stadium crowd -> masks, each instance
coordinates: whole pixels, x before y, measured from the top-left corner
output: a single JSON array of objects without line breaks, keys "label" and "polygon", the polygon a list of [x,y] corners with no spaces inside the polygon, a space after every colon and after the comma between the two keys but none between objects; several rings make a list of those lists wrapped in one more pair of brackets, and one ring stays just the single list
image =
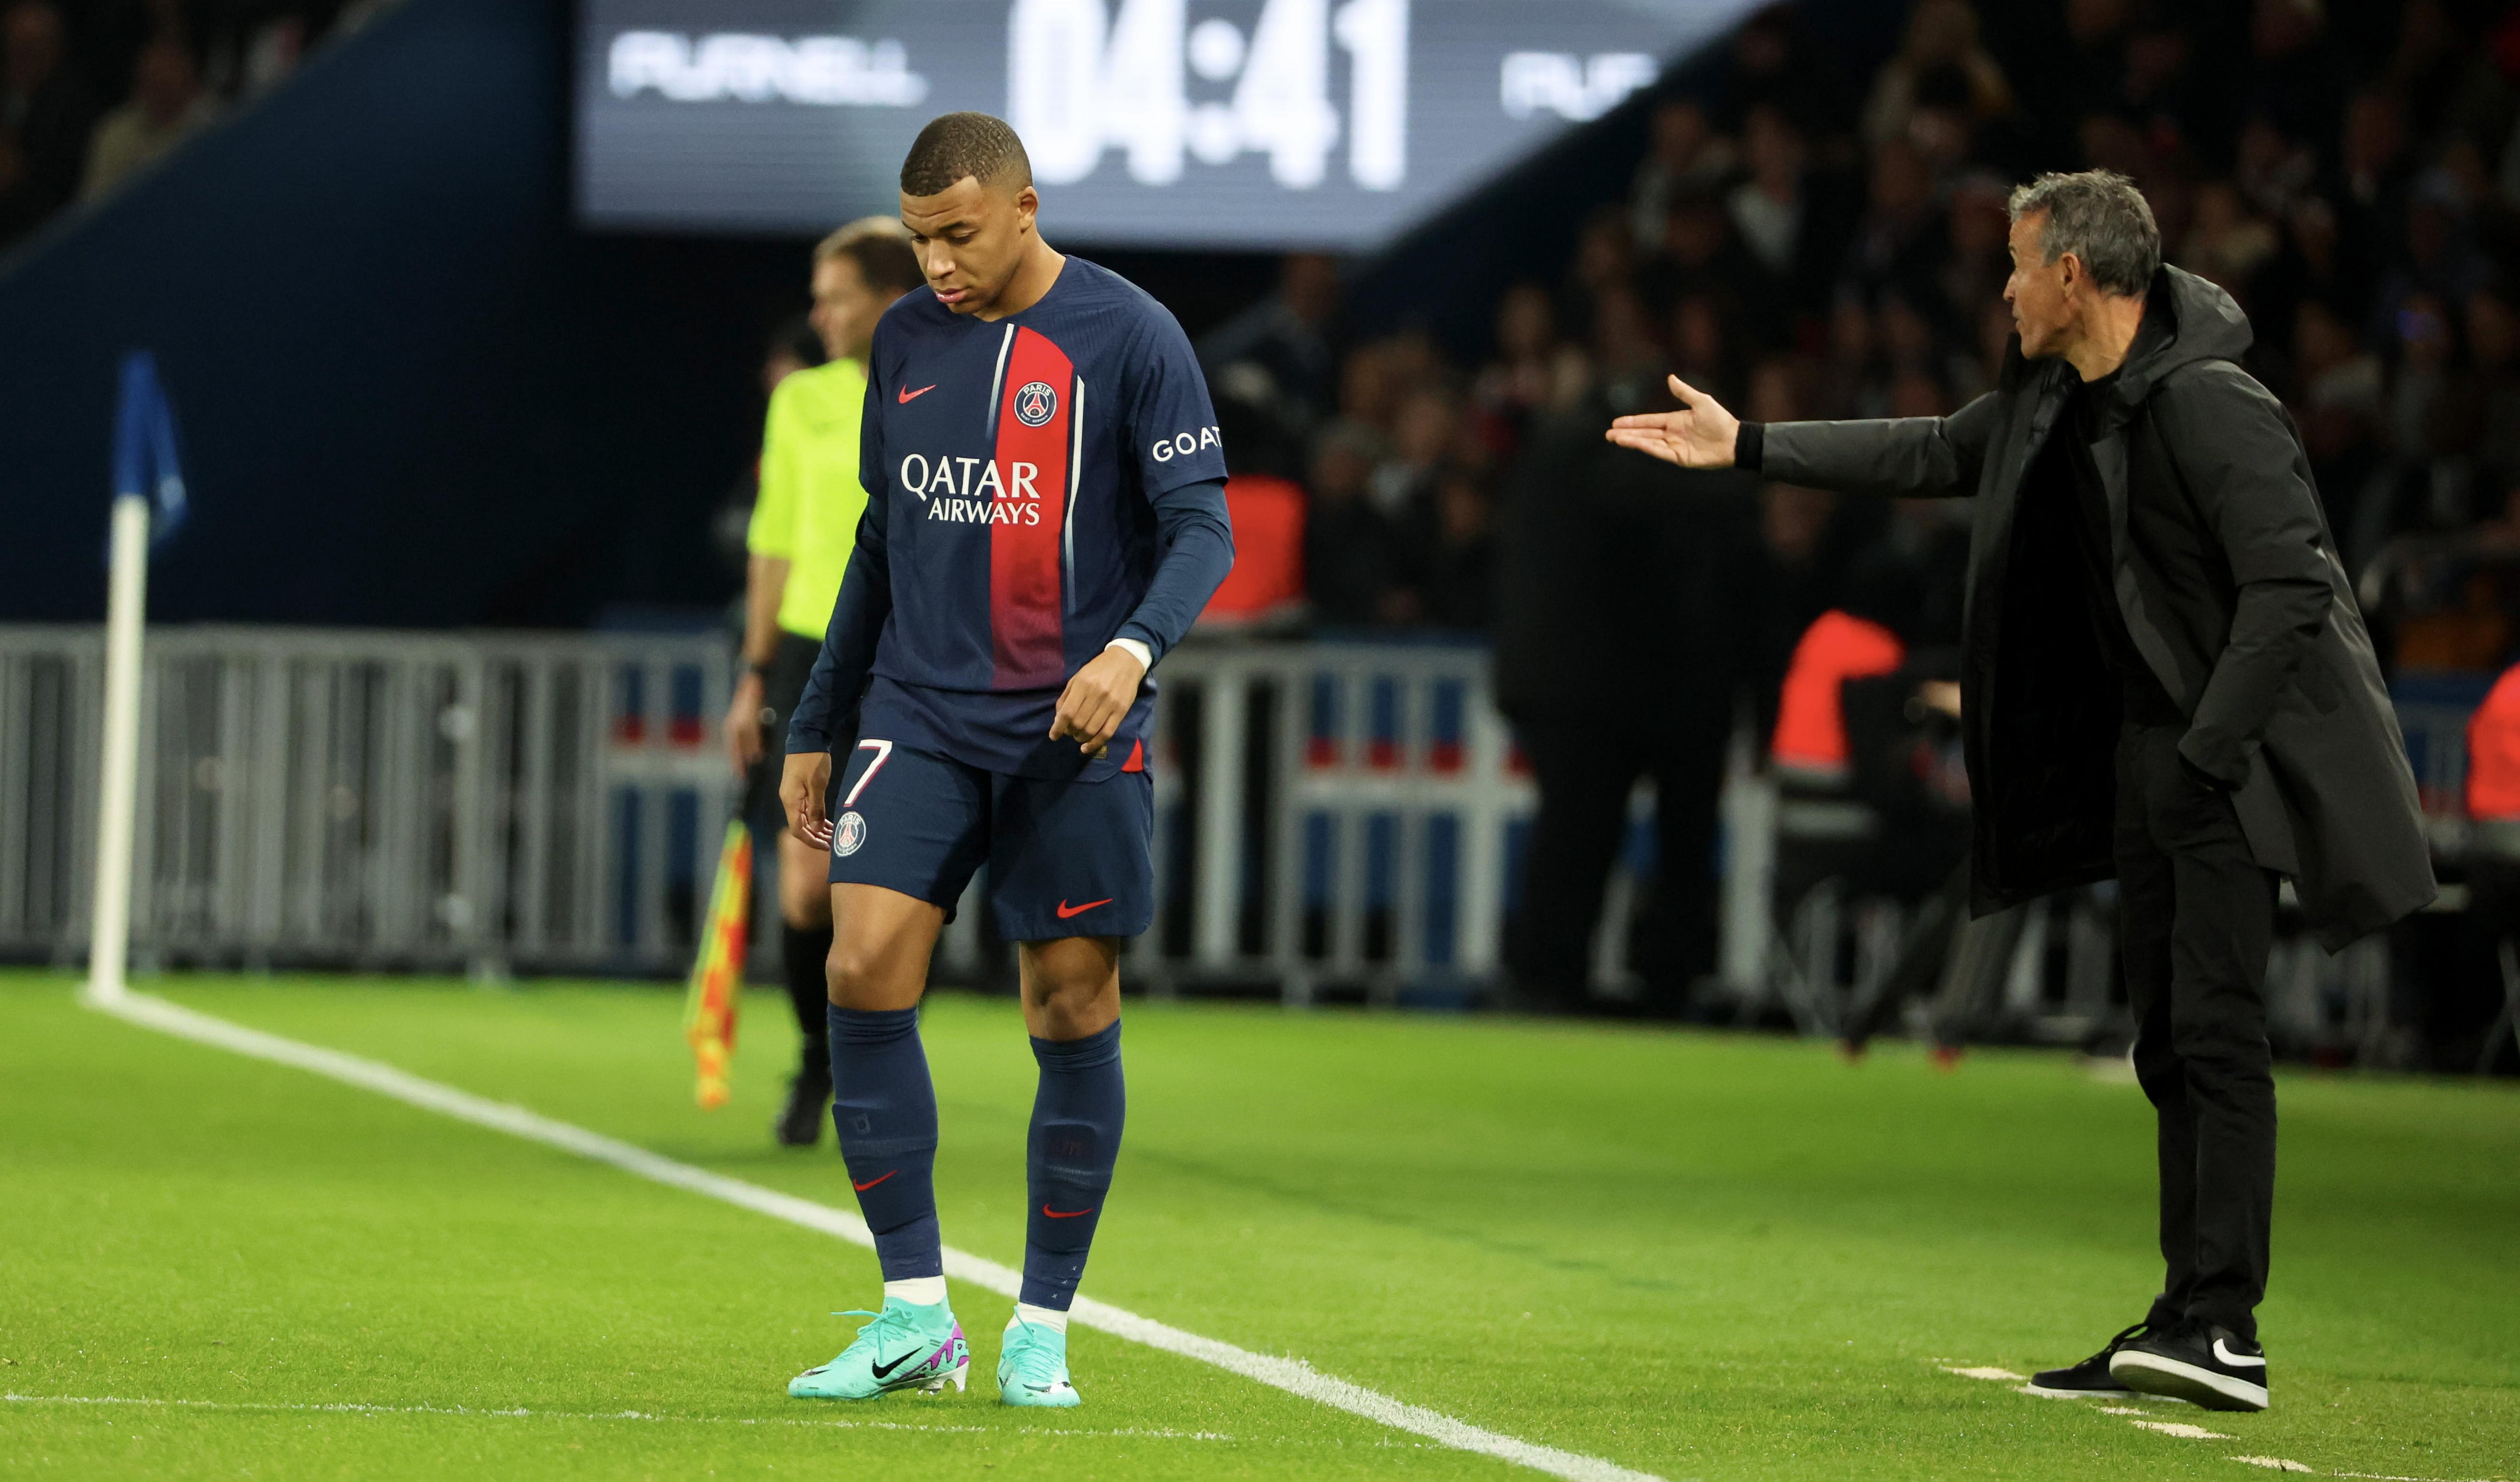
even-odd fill
[{"label": "stadium crowd", "polygon": [[1336,263],[1293,256],[1274,299],[1201,344],[1236,451],[1236,518],[1301,497],[1300,578],[1265,581],[1324,628],[1487,630],[1497,652],[1497,691],[1544,796],[1506,956],[1532,1007],[1579,1007],[1602,879],[1636,777],[1656,782],[1660,870],[1629,947],[1650,1011],[1684,1012],[1714,963],[1712,873],[1671,864],[1711,859],[1727,740],[1746,706],[1780,777],[1865,797],[1898,824],[1870,868],[1880,889],[1925,906],[1958,858],[1967,806],[1946,685],[1957,665],[1970,511],[1961,502],[1852,500],[1736,472],[1681,472],[1600,443],[1612,416],[1671,407],[1667,371],[1759,422],[1945,415],[1995,385],[2007,346],[2007,195],[2040,171],[2102,167],[2132,177],[2151,203],[2168,258],[2230,292],[2255,328],[2247,369],[2281,396],[2302,427],[2329,519],[2392,674],[2447,669],[2467,685],[2510,663],[2520,610],[2520,13],[2452,0],[2328,8],[2318,0],[2197,6],[2104,0],[2023,5],[1916,0],[1886,62],[1859,77],[1789,3],[1756,13],[1722,57],[1642,101],[1647,144],[1626,195],[1582,214],[1558,281],[1522,281],[1501,296],[1482,361],[1450,363],[1428,333],[1344,337]]},{"label": "stadium crowd", "polygon": [[[1651,101],[1648,149],[1625,201],[1602,203],[1582,225],[1560,283],[1524,282],[1502,298],[1484,364],[1450,364],[1425,333],[1345,342],[1334,263],[1297,256],[1268,310],[1203,345],[1221,398],[1283,436],[1283,448],[1243,461],[1305,485],[1304,586],[1316,619],[1340,626],[1488,628],[1499,618],[1497,532],[1517,528],[1513,507],[1576,476],[1550,437],[1659,400],[1665,368],[1762,421],[1945,413],[1989,387],[2005,345],[2005,194],[2038,169],[2104,166],[2134,177],[2153,204],[2169,258],[2231,291],[2257,331],[2250,369],[2286,399],[2309,438],[2332,526],[2355,570],[2408,534],[2520,546],[2520,147],[2513,149],[2520,18],[2443,0],[2327,10],[2317,0],[2204,7],[2109,0],[1975,8],[1966,0],[1919,0],[1894,55],[1868,80],[1851,81],[1782,4],[1740,28],[1714,85]],[[1916,586],[1905,606],[1928,643],[1957,633],[1957,535],[1948,516],[1773,485],[1758,490],[1753,595],[1770,610],[1770,685],[1793,637],[1888,557]],[[2415,666],[2497,667],[2513,632],[2494,594],[2395,631],[2388,658]]]},{"label": "stadium crowd", "polygon": [[260,94],[285,80],[316,42],[328,34],[355,27],[382,8],[387,0],[13,0],[0,9],[0,250],[11,247],[71,204],[99,197],[212,121],[224,106]]}]

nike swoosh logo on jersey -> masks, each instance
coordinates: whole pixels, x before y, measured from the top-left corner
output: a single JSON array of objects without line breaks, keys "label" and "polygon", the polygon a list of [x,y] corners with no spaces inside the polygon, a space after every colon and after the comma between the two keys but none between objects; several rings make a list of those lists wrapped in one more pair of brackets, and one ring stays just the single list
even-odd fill
[{"label": "nike swoosh logo on jersey", "polygon": [[1063,898],[1056,909],[1057,916],[1063,921],[1083,913],[1110,903],[1113,898],[1104,898],[1078,906],[1070,907]]},{"label": "nike swoosh logo on jersey", "polygon": [[898,394],[898,404],[906,404],[935,387],[932,382],[930,385],[914,390],[906,387],[901,389]]},{"label": "nike swoosh logo on jersey", "polygon": [[1041,1211],[1047,1217],[1054,1219],[1078,1218],[1095,1212],[1093,1207],[1065,1212],[1053,1210],[1046,1202]]},{"label": "nike swoosh logo on jersey", "polygon": [[863,1192],[886,1181],[897,1173],[898,1169],[887,1172],[874,1180],[863,1183],[858,1183],[852,1180],[852,1186],[855,1190]]},{"label": "nike swoosh logo on jersey", "polygon": [[2225,1341],[2219,1338],[2214,1341],[2213,1350],[2215,1358],[2227,1367],[2266,1367],[2267,1361],[2263,1356],[2249,1356],[2236,1353],[2228,1348]]}]

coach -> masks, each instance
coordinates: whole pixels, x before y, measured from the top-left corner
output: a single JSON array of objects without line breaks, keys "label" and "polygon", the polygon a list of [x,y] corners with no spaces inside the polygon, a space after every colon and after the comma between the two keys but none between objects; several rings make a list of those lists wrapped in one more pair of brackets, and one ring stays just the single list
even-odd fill
[{"label": "coach", "polygon": [[2162,263],[2150,208],[2125,177],[2095,171],[2046,175],[2011,196],[2009,302],[2017,333],[1998,387],[1948,418],[1748,425],[1675,378],[1681,411],[1618,419],[1608,439],[1689,468],[1743,466],[1781,481],[1897,496],[1976,495],[1964,640],[1963,733],[1975,807],[1971,887],[1976,914],[2114,874],[2120,882],[2119,931],[2142,1085],[2157,1113],[2164,1289],[2145,1318],[2083,1363],[2039,1375],[2046,1388],[2169,1393],[2220,1409],[2265,1409],[2268,1369],[2254,1326],[2268,1269],[2276,1124],[2263,991],[2279,876],[2293,877],[2304,914],[2330,951],[2427,904],[2435,890],[2410,773],[2369,641],[2286,412],[2238,363],[2251,335],[2238,306],[2216,286]]}]

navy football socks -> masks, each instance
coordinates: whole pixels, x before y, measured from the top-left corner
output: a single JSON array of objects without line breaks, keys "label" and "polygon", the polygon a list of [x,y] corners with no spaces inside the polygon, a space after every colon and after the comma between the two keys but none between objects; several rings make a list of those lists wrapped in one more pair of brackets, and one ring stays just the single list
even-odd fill
[{"label": "navy football socks", "polygon": [[832,1006],[827,1010],[834,1096],[832,1113],[844,1160],[863,1214],[874,1236],[884,1280],[942,1277],[941,1244],[933,1189],[933,1166],[938,1138],[938,1119],[932,1084],[918,1030],[918,1010],[861,1011]]},{"label": "navy football socks", "polygon": [[1112,1176],[1125,1117],[1125,1095],[1119,1046],[1120,1026],[1116,1021],[1102,1032],[1070,1043],[1031,1039],[1041,1075],[1029,1137],[1027,1239],[1019,1302],[1063,1314],[1071,1305]]}]

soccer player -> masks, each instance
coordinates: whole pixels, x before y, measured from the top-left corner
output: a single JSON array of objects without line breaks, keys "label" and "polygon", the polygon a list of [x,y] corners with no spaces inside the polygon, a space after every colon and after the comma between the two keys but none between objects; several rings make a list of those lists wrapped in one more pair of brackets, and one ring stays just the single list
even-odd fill
[{"label": "soccer player", "polygon": [[[884,1302],[843,1353],[790,1381],[791,1396],[857,1399],[964,1382],[968,1348],[948,1303],[932,1180],[938,1114],[916,1020],[932,946],[974,871],[987,865],[987,906],[998,934],[1018,944],[1021,1008],[1041,1075],[1027,1145],[1027,1230],[1022,1284],[996,1371],[1005,1404],[1060,1407],[1080,1403],[1066,1367],[1065,1323],[1108,1189],[1123,1127],[1118,950],[1152,921],[1151,795],[1144,740],[1153,702],[1146,674],[1187,631],[1232,564],[1215,415],[1189,342],[1169,312],[1111,272],[1055,251],[1040,236],[1028,159],[1013,130],[996,117],[964,112],[930,121],[901,168],[901,207],[930,292],[907,295],[877,327],[861,459],[869,503],[821,653],[790,728],[782,794],[797,832],[831,849],[830,1039],[838,1140],[882,1269]],[[860,723],[835,790],[830,786],[839,717],[857,704]]]},{"label": "soccer player", "polygon": [[[733,765],[754,781],[746,817],[760,817],[777,791],[781,770],[766,760],[767,733],[785,731],[820,648],[866,499],[857,469],[867,361],[877,321],[891,303],[922,283],[918,261],[897,223],[878,217],[840,228],[816,247],[812,272],[813,325],[829,358],[826,364],[786,376],[772,394],[764,433],[758,495],[745,536],[748,555],[742,655],[747,668],[737,684],[724,727]],[[787,1146],[815,1144],[830,1092],[824,971],[832,934],[823,851],[782,829],[778,840],[785,971],[801,1036],[799,1065],[773,1133]]]}]

